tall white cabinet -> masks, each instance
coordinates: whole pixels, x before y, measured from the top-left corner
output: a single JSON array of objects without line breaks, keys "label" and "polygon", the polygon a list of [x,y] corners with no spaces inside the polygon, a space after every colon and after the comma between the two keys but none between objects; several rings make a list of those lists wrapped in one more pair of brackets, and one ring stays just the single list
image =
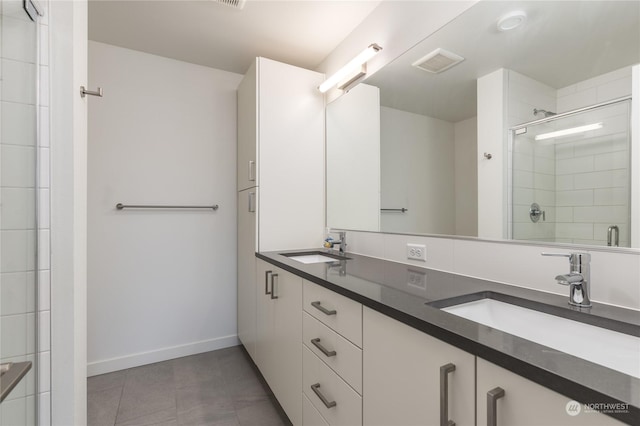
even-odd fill
[{"label": "tall white cabinet", "polygon": [[[256,283],[256,263],[255,252],[318,247],[322,244],[324,222],[324,99],[317,88],[324,79],[323,74],[262,58],[257,58],[247,72],[238,89],[238,140],[237,163],[238,215],[238,337],[256,363],[265,354],[257,354],[262,346],[257,343],[258,305]],[[292,413],[282,404],[292,421],[298,417],[298,413]]]}]

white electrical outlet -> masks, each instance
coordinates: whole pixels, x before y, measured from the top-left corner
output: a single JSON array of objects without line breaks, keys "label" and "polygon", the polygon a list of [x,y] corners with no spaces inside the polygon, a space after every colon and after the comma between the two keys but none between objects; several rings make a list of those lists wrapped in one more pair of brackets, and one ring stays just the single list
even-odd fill
[{"label": "white electrical outlet", "polygon": [[426,261],[426,246],[417,244],[407,244],[407,259]]}]

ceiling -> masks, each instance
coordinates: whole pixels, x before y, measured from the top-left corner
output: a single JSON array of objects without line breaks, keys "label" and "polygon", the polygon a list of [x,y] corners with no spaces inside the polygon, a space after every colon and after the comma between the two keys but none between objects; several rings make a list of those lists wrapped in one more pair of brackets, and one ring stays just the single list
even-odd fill
[{"label": "ceiling", "polygon": [[255,57],[261,56],[309,69],[315,69],[378,5],[381,0],[281,0],[277,1],[261,0],[248,0],[242,11],[210,0],[155,0],[133,1],[89,0],[89,39],[188,62],[237,73],[244,74]]},{"label": "ceiling", "polygon": [[[640,63],[640,2],[636,1],[481,1],[434,34],[367,79],[366,83],[380,87],[381,105],[454,122],[475,116],[477,107],[476,79],[501,68],[511,69],[557,89],[633,64]],[[411,67],[412,63],[440,46],[465,58],[463,62],[439,74],[433,74]],[[528,16],[526,23],[512,31],[498,32],[495,24],[502,15],[515,10],[525,11]]]}]

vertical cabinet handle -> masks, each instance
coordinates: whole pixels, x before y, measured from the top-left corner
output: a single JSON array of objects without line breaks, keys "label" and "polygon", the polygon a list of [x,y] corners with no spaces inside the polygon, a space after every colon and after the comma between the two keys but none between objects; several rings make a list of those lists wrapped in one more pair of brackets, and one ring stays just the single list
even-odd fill
[{"label": "vertical cabinet handle", "polygon": [[256,193],[254,192],[249,192],[248,197],[248,211],[253,213],[254,212],[256,211],[255,206],[255,197]]},{"label": "vertical cabinet handle", "polygon": [[497,426],[497,400],[505,396],[505,390],[499,387],[497,387],[487,392],[487,426]]},{"label": "vertical cabinet handle", "polygon": [[251,181],[255,181],[255,161],[251,160],[249,160],[248,163],[248,180]]},{"label": "vertical cabinet handle", "polygon": [[336,406],[338,404],[334,401],[330,401],[319,391],[320,385],[321,384],[317,383],[310,386],[313,391],[323,403],[324,404],[326,408],[331,408]]},{"label": "vertical cabinet handle", "polygon": [[274,281],[277,276],[278,278],[278,274],[272,274],[271,277],[271,291],[270,296],[272,300],[274,299],[278,299],[278,296],[275,295],[275,285]]},{"label": "vertical cabinet handle", "polygon": [[321,306],[321,302],[319,301],[310,302],[312,303],[310,304],[315,308],[319,310],[326,315],[330,316],[332,315],[336,315],[338,311],[334,310],[329,310]]},{"label": "vertical cabinet handle", "polygon": [[265,295],[268,295],[272,293],[268,289],[269,275],[273,273],[271,272],[273,271],[269,270],[265,272]]},{"label": "vertical cabinet handle", "polygon": [[449,363],[440,367],[440,426],[455,426],[455,422],[449,419],[448,408],[448,374],[455,371],[456,368],[454,364]]},{"label": "vertical cabinet handle", "polygon": [[320,343],[321,339],[319,338],[315,338],[311,340],[311,343],[316,347],[327,357],[332,357],[337,355],[336,351],[330,351],[328,350]]}]

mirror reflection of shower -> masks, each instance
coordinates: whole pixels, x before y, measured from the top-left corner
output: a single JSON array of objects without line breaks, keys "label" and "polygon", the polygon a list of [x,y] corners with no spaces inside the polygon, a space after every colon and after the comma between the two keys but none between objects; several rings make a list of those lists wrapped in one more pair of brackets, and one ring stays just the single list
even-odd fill
[{"label": "mirror reflection of shower", "polygon": [[631,182],[631,134],[630,130],[631,114],[631,95],[557,114],[548,110],[534,109],[535,120],[511,128],[512,157],[511,176],[511,201],[510,232],[513,239],[593,245],[630,247],[631,221],[630,206]]}]

